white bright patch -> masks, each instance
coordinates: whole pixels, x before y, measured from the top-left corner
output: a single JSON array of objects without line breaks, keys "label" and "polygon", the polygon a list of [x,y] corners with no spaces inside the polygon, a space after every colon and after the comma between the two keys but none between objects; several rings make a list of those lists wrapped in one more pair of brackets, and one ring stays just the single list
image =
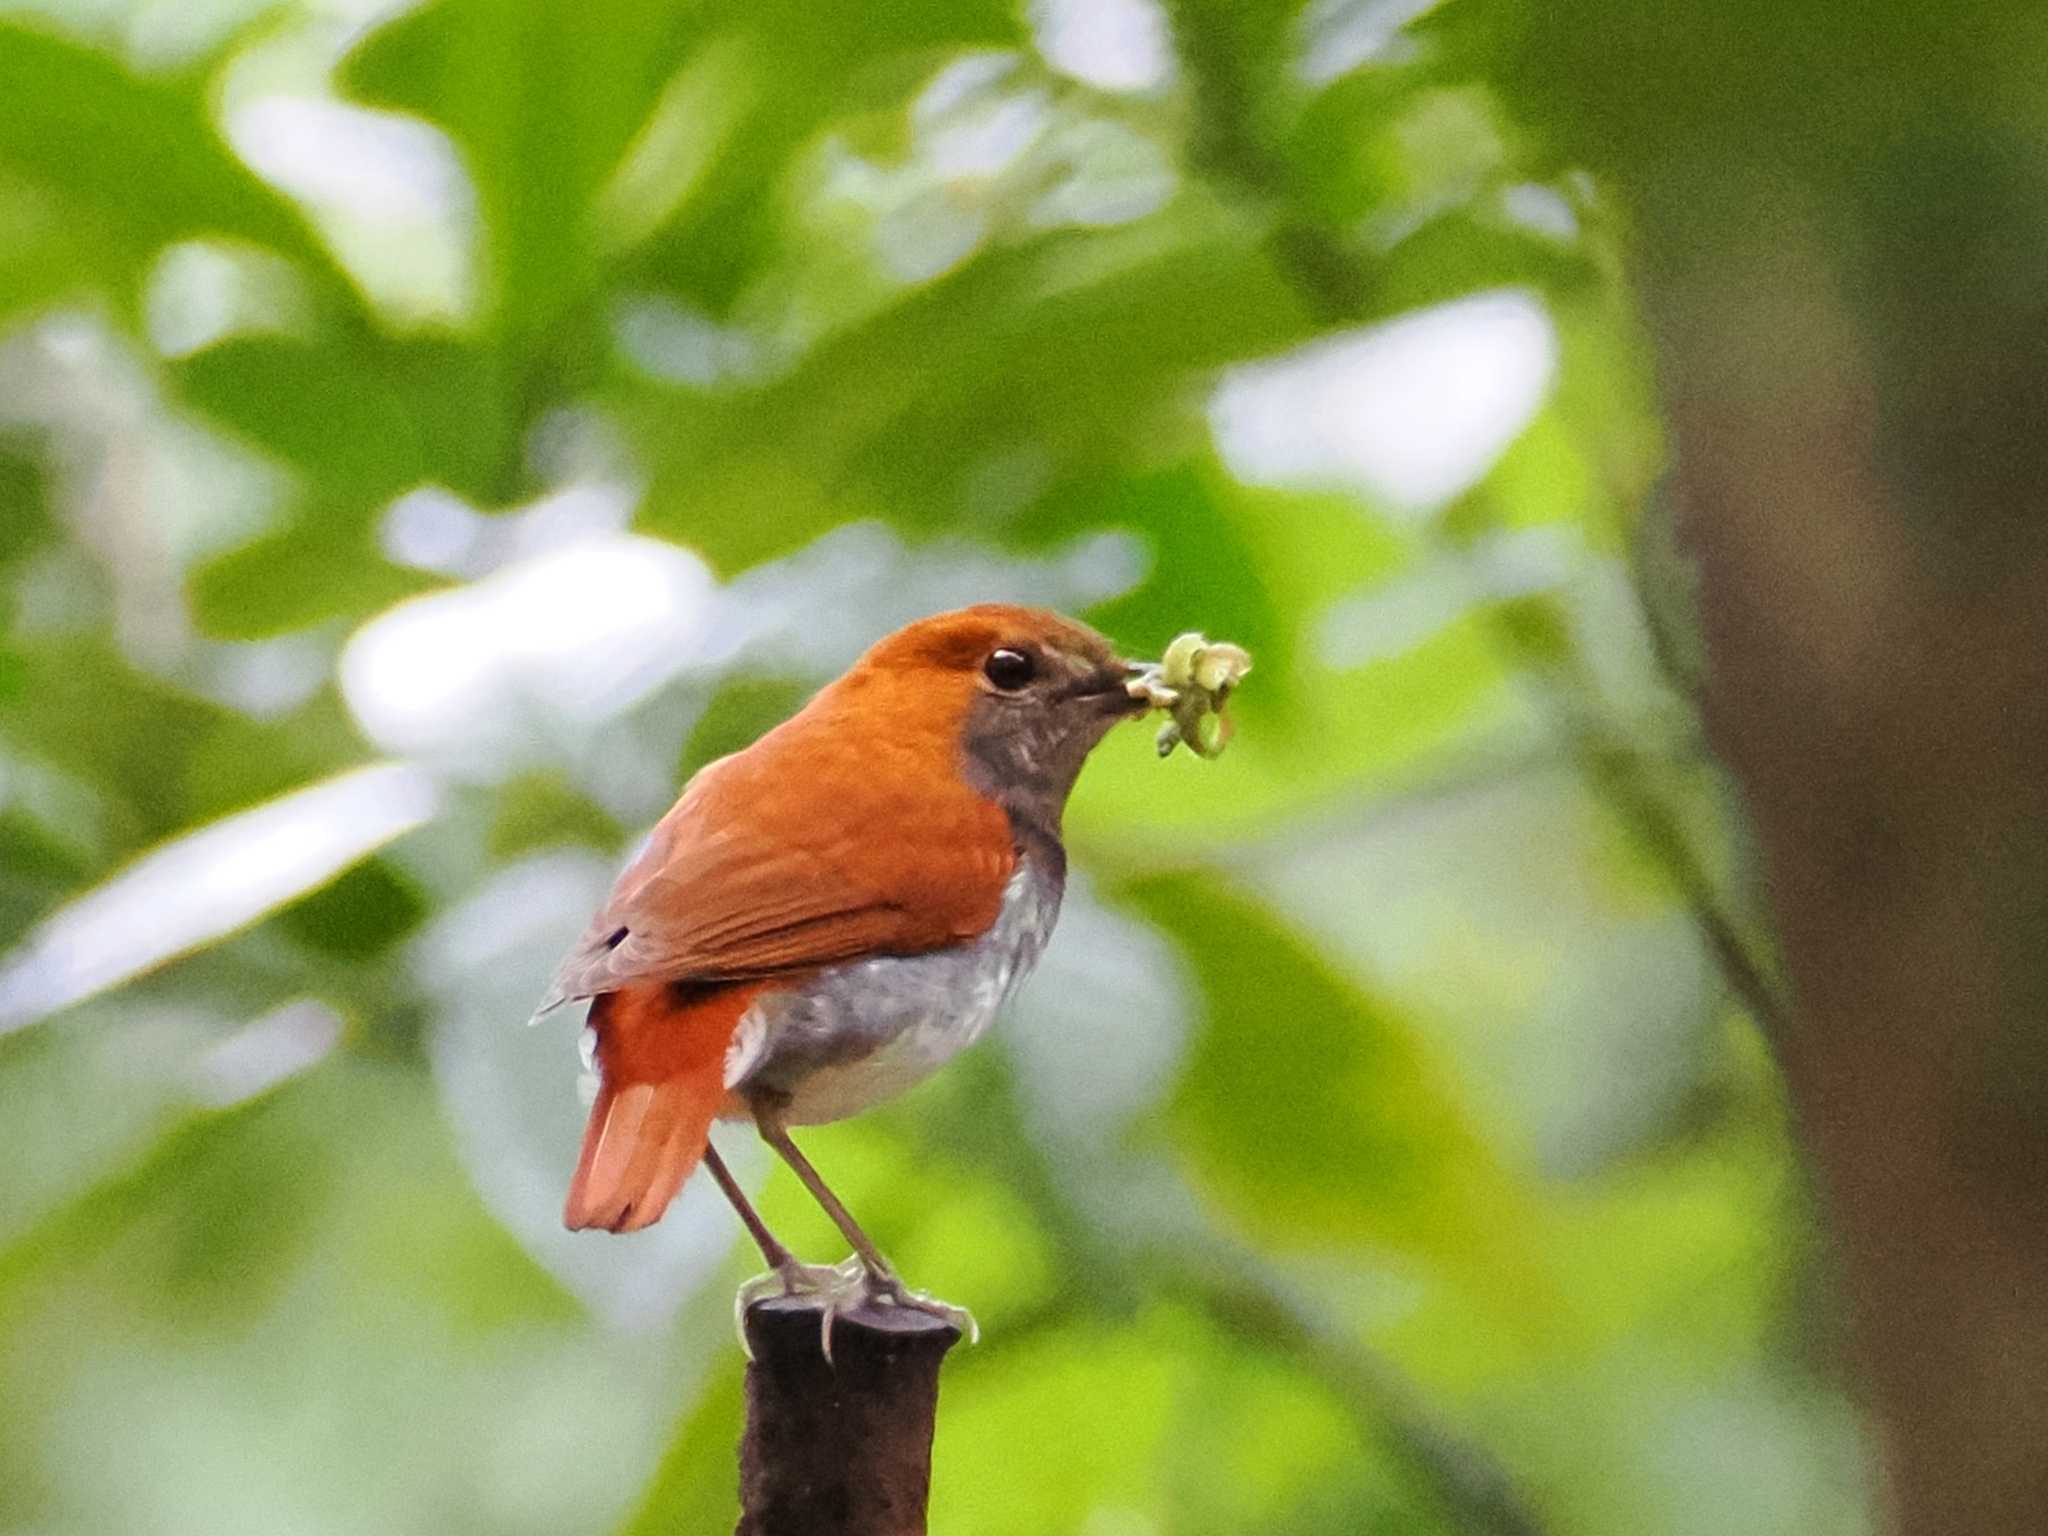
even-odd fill
[{"label": "white bright patch", "polygon": [[1035,0],[1030,10],[1038,47],[1047,62],[1061,72],[1109,92],[1150,92],[1164,87],[1172,77],[1173,61],[1166,18],[1154,0]]},{"label": "white bright patch", "polygon": [[[922,616],[978,602],[1000,600],[1068,610],[1088,607],[1129,590],[1145,577],[1150,552],[1126,533],[1103,532],[1078,539],[1036,560],[996,556],[978,544],[937,540],[912,548],[887,526],[863,522],[839,526],[784,558],[739,575],[729,591],[729,611],[750,661],[759,668],[827,679],[845,668],[880,634]],[[1012,465],[1012,472],[1030,473],[1027,467]]]},{"label": "white bright patch", "polygon": [[1318,628],[1326,657],[1332,665],[1346,669],[1405,654],[1435,635],[1478,603],[1556,589],[1572,578],[1584,554],[1573,531],[1560,527],[1539,527],[1498,533],[1462,550],[1434,555],[1385,584],[1338,601],[1325,614]]},{"label": "white bright patch", "polygon": [[306,307],[301,282],[289,264],[259,249],[235,242],[194,240],[168,246],[152,268],[145,295],[146,328],[152,344],[166,357],[182,357],[238,333],[285,329]]},{"label": "white bright patch", "polygon": [[1390,61],[1404,56],[1402,29],[1418,17],[1433,9],[1439,0],[1318,0],[1306,10],[1302,20],[1303,49],[1299,67],[1304,80],[1313,85],[1322,85],[1366,63]]},{"label": "white bright patch", "polygon": [[224,1108],[252,1099],[320,1063],[340,1041],[344,1024],[338,1014],[318,1000],[307,998],[285,1004],[253,1021],[213,1045],[189,1069],[193,1095],[207,1107]]},{"label": "white bright patch", "polygon": [[912,108],[921,156],[930,173],[945,182],[995,178],[1014,168],[1051,123],[1051,107],[1044,92],[1036,90],[1005,91],[993,88],[964,93],[943,75]]},{"label": "white bright patch", "polygon": [[664,295],[651,294],[624,299],[615,314],[614,333],[621,349],[636,364],[656,379],[704,388],[759,379],[764,374],[764,349],[759,339],[740,328],[722,325],[699,311]]},{"label": "white bright patch", "polygon": [[258,98],[231,112],[227,129],[237,151],[258,173],[311,203],[344,206],[364,217],[400,223],[428,222],[441,216],[448,203],[466,190],[458,163],[445,138],[418,120],[313,97],[275,95]]},{"label": "white bright patch", "polygon": [[714,596],[711,574],[699,558],[674,545],[628,534],[599,534],[532,555],[464,587],[410,599],[369,622],[347,642],[339,667],[345,700],[368,733],[389,751],[479,762],[499,761],[504,747],[561,722],[577,726],[608,718],[648,694],[698,656]]},{"label": "white bright patch", "polygon": [[431,777],[407,764],[383,764],[359,769],[223,819],[162,845],[104,885],[72,902],[42,923],[0,967],[0,1033],[19,1028],[242,927],[266,912],[324,883],[358,860],[432,817],[438,795]]},{"label": "white bright patch", "polygon": [[1015,1066],[1021,1102],[1043,1138],[1086,1162],[1117,1142],[1132,1120],[1159,1100],[1184,1054],[1192,1006],[1190,985],[1179,956],[1156,930],[1101,905],[1083,871],[1070,871],[1059,926],[1033,978],[1025,983],[1009,1018],[995,1030]]},{"label": "white bright patch", "polygon": [[1570,200],[1555,188],[1538,183],[1522,183],[1506,188],[1501,195],[1502,209],[1510,219],[1522,227],[1561,242],[1576,240],[1580,232],[1579,218]]},{"label": "white bright patch", "polygon": [[396,563],[447,574],[463,574],[485,531],[485,517],[444,487],[428,485],[401,496],[386,509],[379,527],[379,544],[386,556]]},{"label": "white bright patch", "polygon": [[1220,450],[1233,472],[1249,483],[1359,489],[1397,510],[1426,513],[1476,483],[1527,424],[1545,397],[1556,372],[1558,343],[1549,317],[1532,294],[1504,289],[1467,298],[1302,347],[1286,356],[1237,368],[1227,374],[1210,403],[1210,420]]},{"label": "white bright patch", "polygon": [[1040,228],[1071,224],[1102,226],[1138,220],[1163,207],[1176,187],[1173,166],[1157,144],[1115,123],[1100,118],[1056,123],[1048,142],[1054,156],[1070,169],[1042,193],[1031,207],[1030,222]]},{"label": "white bright patch", "polygon": [[278,94],[259,97],[229,111],[226,135],[239,155],[256,173],[305,205],[348,268],[374,299],[395,315],[411,321],[465,319],[475,299],[476,198],[453,146],[440,131],[416,119],[316,97]]}]

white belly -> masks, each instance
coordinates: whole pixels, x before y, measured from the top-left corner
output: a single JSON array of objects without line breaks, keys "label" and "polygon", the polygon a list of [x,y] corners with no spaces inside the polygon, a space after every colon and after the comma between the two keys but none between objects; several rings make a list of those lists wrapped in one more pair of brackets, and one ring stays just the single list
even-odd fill
[{"label": "white belly", "polygon": [[914,1086],[979,1037],[993,1020],[995,1009],[985,1009],[953,1020],[933,1019],[919,1021],[870,1054],[844,1063],[816,1067],[796,1081],[790,1091],[788,1123],[799,1125],[820,1124],[851,1117]]},{"label": "white belly", "polygon": [[742,1019],[726,1064],[726,1087],[737,1096],[764,1089],[787,1096],[789,1124],[818,1124],[851,1116],[916,1084],[982,1035],[1039,957],[1057,916],[1061,888],[1058,876],[1039,872],[1027,858],[1010,878],[997,919],[986,933],[968,944],[920,955],[869,959],[830,968],[799,988],[764,994]]}]

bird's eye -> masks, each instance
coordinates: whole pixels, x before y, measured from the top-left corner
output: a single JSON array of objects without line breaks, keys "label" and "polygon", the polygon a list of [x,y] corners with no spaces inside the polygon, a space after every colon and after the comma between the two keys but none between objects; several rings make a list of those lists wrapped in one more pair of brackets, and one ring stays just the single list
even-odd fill
[{"label": "bird's eye", "polygon": [[1036,670],[1034,660],[1026,652],[1005,648],[995,650],[984,663],[984,674],[996,688],[1006,691],[1014,691],[1022,688],[1032,680]]}]

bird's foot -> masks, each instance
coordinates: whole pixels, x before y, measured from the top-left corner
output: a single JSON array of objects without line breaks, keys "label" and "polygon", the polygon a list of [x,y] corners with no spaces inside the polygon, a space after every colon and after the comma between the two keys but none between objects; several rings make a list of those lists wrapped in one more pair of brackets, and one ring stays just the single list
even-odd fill
[{"label": "bird's foot", "polygon": [[837,1265],[808,1265],[792,1259],[742,1283],[735,1298],[735,1324],[743,1350],[752,1358],[745,1331],[746,1311],[759,1300],[784,1297],[816,1298],[823,1304],[823,1350],[829,1361],[832,1324],[835,1318],[865,1303],[867,1271],[857,1257],[851,1256]]},{"label": "bird's foot", "polygon": [[751,1357],[746,1338],[745,1319],[748,1308],[762,1300],[786,1297],[814,1299],[821,1305],[821,1353],[830,1362],[835,1321],[869,1306],[899,1308],[931,1316],[954,1328],[971,1343],[979,1343],[979,1326],[971,1312],[905,1286],[890,1270],[871,1270],[856,1256],[851,1256],[836,1266],[808,1265],[792,1260],[742,1284],[735,1299],[735,1320],[743,1350]]},{"label": "bird's foot", "polygon": [[980,1336],[978,1323],[969,1310],[946,1302],[927,1293],[908,1289],[894,1273],[866,1271],[864,1279],[866,1299],[882,1306],[892,1306],[915,1311],[934,1317],[953,1327],[971,1344],[978,1344]]}]

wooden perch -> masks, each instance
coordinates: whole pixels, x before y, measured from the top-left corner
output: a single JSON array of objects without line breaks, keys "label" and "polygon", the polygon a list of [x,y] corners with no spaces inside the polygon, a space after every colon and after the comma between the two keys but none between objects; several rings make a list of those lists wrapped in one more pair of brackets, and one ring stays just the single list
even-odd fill
[{"label": "wooden perch", "polygon": [[747,1309],[744,1328],[753,1358],[746,1372],[747,1423],[740,1453],[741,1518],[735,1536],[924,1536],[939,1369],[960,1331],[939,1318],[912,1310],[869,1306],[839,1316],[834,1324],[830,1362],[821,1350],[823,1309],[812,1297],[764,1299]]}]

